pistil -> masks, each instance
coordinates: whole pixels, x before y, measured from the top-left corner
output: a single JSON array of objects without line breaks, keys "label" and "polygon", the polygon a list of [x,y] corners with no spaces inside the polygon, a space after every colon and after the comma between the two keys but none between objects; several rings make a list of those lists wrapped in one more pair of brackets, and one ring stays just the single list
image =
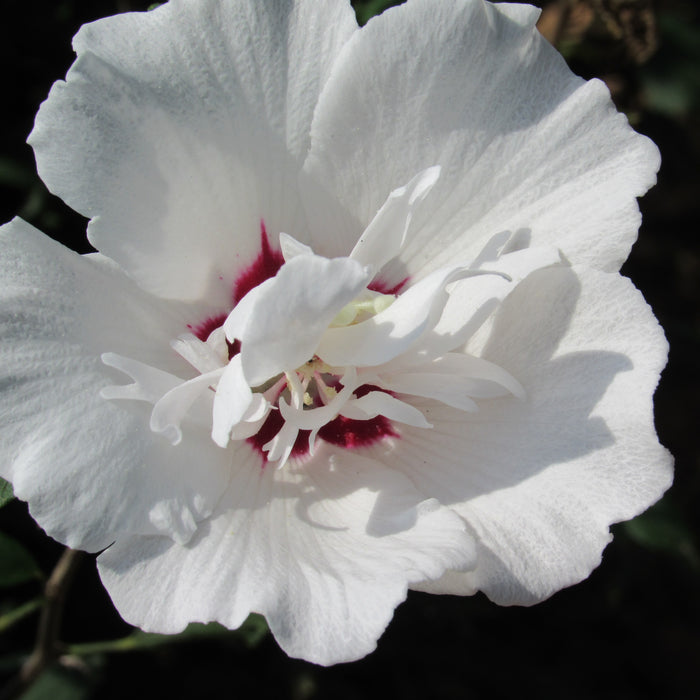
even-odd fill
[{"label": "pistil", "polygon": [[362,295],[341,309],[331,323],[329,327],[343,327],[353,325],[366,320],[387,309],[393,304],[397,297],[392,294],[384,294],[366,289]]}]

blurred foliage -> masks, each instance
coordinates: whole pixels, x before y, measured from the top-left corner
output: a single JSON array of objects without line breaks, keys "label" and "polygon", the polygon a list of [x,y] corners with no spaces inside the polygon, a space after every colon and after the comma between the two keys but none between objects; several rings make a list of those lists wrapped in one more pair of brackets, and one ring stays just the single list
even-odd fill
[{"label": "blurred foliage", "polygon": [[56,663],[45,671],[33,685],[19,697],[23,700],[86,700],[91,697],[96,684],[93,676],[88,668],[72,668]]},{"label": "blurred foliage", "polygon": [[[700,222],[700,6],[692,0],[555,0],[537,3],[544,9],[538,27],[582,77],[600,77],[635,127],[658,143],[664,159],[657,186],[640,202],[644,216],[640,238],[623,270],[644,293],[667,333],[671,346],[670,361],[656,396],[656,423],[661,438],[677,458],[676,483],[664,500],[636,519],[614,527],[615,543],[606,551],[603,563],[587,581],[532,609],[498,608],[481,596],[466,599],[409,594],[373,655],[357,663],[324,669],[285,657],[274,644],[263,619],[252,615],[238,632],[215,625],[192,625],[180,635],[152,635],[131,628],[118,617],[90,562],[83,564],[69,593],[62,635],[66,650],[21,697],[30,700],[120,699],[138,685],[138,694],[152,698],[228,696],[301,700],[390,697],[499,699],[528,694],[541,698],[696,698],[700,693],[696,667],[700,652],[700,454],[697,443],[697,397],[700,392],[700,259],[697,239]],[[69,40],[83,23],[117,12],[153,7],[149,0],[58,0],[50,3],[4,0],[0,37],[6,105],[0,137],[0,204],[3,222],[17,215],[82,253],[91,249],[84,239],[85,220],[49,193],[37,176],[31,150],[24,143],[37,109],[53,82],[64,75],[73,58]],[[38,614],[43,604],[42,585],[63,550],[40,531],[6,482],[0,482],[0,682],[12,680],[34,645]],[[399,1],[357,0],[354,4],[360,24]]]},{"label": "blurred foliage", "polygon": [[663,46],[653,62],[641,72],[642,98],[647,107],[672,119],[683,120],[700,109],[700,26],[689,23],[679,14],[661,14],[659,26]]},{"label": "blurred foliage", "polygon": [[0,532],[0,589],[17,585],[35,579],[42,579],[43,575],[34,558],[22,545],[10,537]]},{"label": "blurred foliage", "polygon": [[158,647],[185,642],[190,642],[205,638],[211,639],[220,638],[235,644],[240,644],[247,648],[252,649],[258,646],[269,632],[264,617],[252,613],[243,624],[237,630],[230,630],[217,623],[191,623],[182,633],[171,635],[148,633],[136,629],[129,636],[114,640],[82,644],[76,644],[69,646],[68,653],[73,655],[82,656],[118,652],[127,652],[151,649]]},{"label": "blurred foliage", "polygon": [[359,25],[364,25],[373,17],[379,14],[389,7],[401,4],[406,0],[357,0],[353,3]]},{"label": "blurred foliage", "polygon": [[688,564],[696,572],[700,571],[700,554],[693,534],[680,515],[677,509],[673,508],[668,500],[663,500],[635,519],[622,524],[623,531],[637,544],[650,550],[677,556]]},{"label": "blurred foliage", "polygon": [[[0,634],[24,618],[38,610],[44,603],[43,596],[26,602],[13,609],[9,610],[5,613],[0,612]],[[43,578],[43,575],[35,577],[38,578]],[[2,566],[6,566],[5,561]]]},{"label": "blurred foliage", "polygon": [[0,479],[0,508],[13,499],[14,495],[12,485],[8,482],[1,478]]}]

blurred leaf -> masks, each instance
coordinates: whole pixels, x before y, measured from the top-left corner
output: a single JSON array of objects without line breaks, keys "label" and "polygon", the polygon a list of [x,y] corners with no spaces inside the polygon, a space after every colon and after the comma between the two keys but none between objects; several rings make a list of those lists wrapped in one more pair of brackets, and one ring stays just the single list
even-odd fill
[{"label": "blurred leaf", "polygon": [[21,188],[25,188],[29,186],[33,179],[33,173],[22,164],[6,157],[0,157],[0,185]]},{"label": "blurred leaf", "polygon": [[125,652],[143,650],[201,639],[222,638],[240,642],[247,648],[255,648],[264,638],[268,632],[267,624],[262,616],[252,613],[237,630],[230,630],[217,623],[191,623],[181,634],[169,635],[144,632],[140,630],[136,630],[130,635],[121,639],[90,643],[71,645],[68,650],[70,654],[81,656],[114,652]]},{"label": "blurred leaf", "polygon": [[0,588],[12,586],[35,579],[42,579],[43,575],[31,554],[19,543],[3,533],[0,533]]},{"label": "blurred leaf", "polygon": [[687,18],[668,12],[661,12],[659,20],[660,28],[663,38],[677,50],[681,51],[696,59],[700,59],[700,28],[697,24],[687,20]]},{"label": "blurred leaf", "polygon": [[142,632],[138,630],[125,640],[131,640],[130,648],[137,649],[189,641],[199,638],[208,638],[221,637],[240,640],[247,648],[253,648],[260,643],[268,631],[267,625],[263,617],[252,613],[237,630],[230,630],[217,623],[191,623],[182,633],[175,635],[166,635]]},{"label": "blurred leaf", "polygon": [[643,98],[647,108],[673,118],[685,117],[700,105],[700,71],[697,66],[700,59],[700,28],[697,24],[678,14],[671,12],[661,12],[659,19],[662,42],[661,50],[654,59],[640,75]]},{"label": "blurred leaf", "polygon": [[27,193],[27,197],[18,215],[27,221],[35,220],[44,213],[47,207],[48,199],[48,193],[41,183],[34,183]]},{"label": "blurred leaf", "polygon": [[0,507],[3,506],[14,498],[13,488],[11,484],[4,479],[0,478]]},{"label": "blurred leaf", "polygon": [[28,656],[28,652],[13,652],[11,653],[0,657],[0,674],[12,674],[19,670],[22,665],[26,660]]},{"label": "blurred leaf", "polygon": [[255,614],[251,614],[236,632],[237,636],[243,641],[246,647],[252,649],[258,646],[267,635],[269,633],[269,629],[265,619],[262,615]]},{"label": "blurred leaf", "polygon": [[94,683],[89,677],[77,670],[66,668],[58,663],[44,671],[25,693],[20,696],[20,700],[81,700],[89,698],[92,694]]},{"label": "blurred leaf", "polygon": [[658,75],[650,74],[642,76],[643,95],[647,108],[673,118],[683,117],[690,113],[694,107],[700,86],[700,76],[693,71],[687,71],[683,65],[677,67],[674,75]]},{"label": "blurred leaf", "polygon": [[666,505],[666,501],[662,501],[655,506],[636,518],[623,524],[624,531],[635,543],[649,550],[662,552],[682,557],[695,569],[700,568],[700,557],[690,529],[670,506]]},{"label": "blurred leaf", "polygon": [[401,4],[406,0],[358,0],[353,3],[358,23],[364,26],[373,16],[380,14],[389,7]]},{"label": "blurred leaf", "polygon": [[0,634],[41,607],[44,601],[44,597],[40,597],[27,602],[22,605],[7,612],[0,616]]}]

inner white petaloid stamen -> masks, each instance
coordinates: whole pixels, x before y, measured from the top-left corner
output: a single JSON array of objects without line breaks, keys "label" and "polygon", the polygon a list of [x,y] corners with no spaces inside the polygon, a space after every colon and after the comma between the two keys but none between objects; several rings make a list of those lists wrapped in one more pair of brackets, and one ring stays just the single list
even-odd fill
[{"label": "inner white petaloid stamen", "polygon": [[[130,359],[112,354],[103,356],[103,362],[133,377],[134,384],[122,387],[107,387],[102,394],[109,399],[139,399],[153,403],[150,425],[152,430],[162,434],[176,446],[182,439],[181,422],[186,419],[202,425],[213,418],[212,438],[223,448],[232,440],[242,440],[257,434],[271,411],[278,410],[283,420],[282,428],[262,446],[269,461],[284,465],[292,453],[300,431],[309,431],[309,452],[315,454],[319,430],[339,416],[360,421],[383,416],[391,421],[421,428],[432,427],[419,410],[393,393],[438,399],[461,410],[476,410],[476,403],[467,395],[495,397],[509,393],[522,394],[522,388],[507,372],[476,358],[470,358],[469,381],[453,376],[460,371],[454,361],[426,359],[425,363],[400,370],[393,365],[368,367],[353,366],[335,367],[316,355],[300,366],[268,378],[262,385],[251,387],[244,378],[240,354],[228,359],[228,347],[223,328],[212,332],[205,342],[190,334],[183,334],[171,342],[171,347],[200,374],[186,381]],[[382,314],[392,308],[398,297],[366,290],[336,312],[328,329],[361,328],[376,318],[381,326]],[[445,385],[461,382],[465,391],[456,400]],[[382,387],[358,397],[354,393],[362,384]],[[438,285],[433,294],[444,294],[444,285]],[[375,326],[367,326],[369,343]],[[247,350],[244,337],[240,353]],[[445,284],[449,283],[451,275],[444,275]]]},{"label": "inner white petaloid stamen", "polygon": [[[482,359],[456,351],[466,340],[466,328],[479,328],[470,315],[443,332],[441,320],[450,298],[468,279],[481,275],[500,282],[485,282],[492,297],[505,296],[513,271],[521,276],[555,261],[556,254],[548,250],[509,253],[509,265],[502,264],[499,253],[490,251],[480,257],[494,266],[492,271],[457,265],[436,270],[397,296],[368,289],[378,271],[402,250],[412,211],[437,180],[436,169],[429,169],[392,194],[347,258],[325,259],[284,233],[279,238],[286,261],[275,276],[256,286],[242,299],[223,324],[204,341],[189,333],[172,340],[171,346],[198,374],[187,380],[113,353],[103,355],[104,363],[132,377],[134,384],[106,387],[101,394],[108,399],[142,400],[153,404],[150,427],[177,445],[182,438],[182,422],[209,426],[213,440],[220,446],[257,435],[273,411],[279,411],[281,429],[261,447],[268,460],[283,466],[292,453],[301,431],[309,431],[309,450],[313,456],[321,429],[339,417],[361,422],[381,416],[394,423],[425,429],[432,427],[410,397],[436,400],[462,411],[478,410],[476,401],[510,395],[524,397],[524,389],[507,371]],[[369,262],[369,255],[377,256],[378,264]]]}]

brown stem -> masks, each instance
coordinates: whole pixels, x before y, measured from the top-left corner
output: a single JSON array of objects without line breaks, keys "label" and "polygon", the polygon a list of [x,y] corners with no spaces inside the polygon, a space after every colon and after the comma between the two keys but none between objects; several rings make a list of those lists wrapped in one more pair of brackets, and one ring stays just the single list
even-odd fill
[{"label": "brown stem", "polygon": [[66,548],[45,585],[45,600],[42,610],[34,650],[21,667],[18,677],[2,694],[2,700],[15,698],[31,684],[49,664],[55,660],[62,652],[62,645],[58,638],[62,619],[66,595],[83,552]]}]

